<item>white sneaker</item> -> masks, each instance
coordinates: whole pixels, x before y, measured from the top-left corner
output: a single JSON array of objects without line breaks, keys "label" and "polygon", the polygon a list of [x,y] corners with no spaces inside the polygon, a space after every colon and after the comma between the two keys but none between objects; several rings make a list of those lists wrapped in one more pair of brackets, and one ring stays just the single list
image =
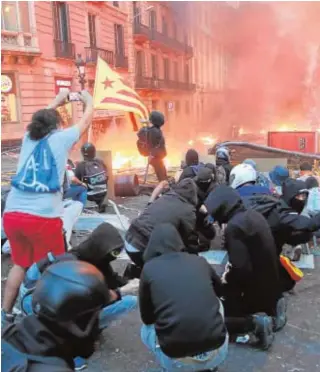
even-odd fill
[{"label": "white sneaker", "polygon": [[2,253],[5,254],[11,254],[11,249],[10,245],[9,240],[6,240],[6,241],[3,245],[1,249]]}]

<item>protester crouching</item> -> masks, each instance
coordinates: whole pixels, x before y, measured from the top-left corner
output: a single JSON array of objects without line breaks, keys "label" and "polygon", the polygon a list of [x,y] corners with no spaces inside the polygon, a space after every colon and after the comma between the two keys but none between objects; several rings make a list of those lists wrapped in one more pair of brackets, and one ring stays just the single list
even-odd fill
[{"label": "protester crouching", "polygon": [[12,254],[13,266],[9,273],[4,294],[2,314],[2,321],[13,321],[11,312],[27,268],[37,261],[45,257],[48,252],[61,255],[65,250],[65,246],[61,216],[63,210],[62,193],[62,187],[69,150],[79,140],[80,136],[90,125],[93,111],[93,100],[88,92],[82,91],[79,97],[86,107],[82,117],[77,124],[65,129],[61,129],[61,118],[56,108],[66,102],[69,91],[67,90],[59,93],[51,105],[34,113],[23,139],[16,174],[12,180],[12,186],[7,199],[3,219],[4,229],[10,243]]},{"label": "protester crouching", "polygon": [[173,186],[167,192],[150,204],[147,207],[131,224],[125,236],[125,248],[128,255],[135,265],[133,268],[130,264],[124,274],[130,277],[139,277],[143,263],[143,253],[148,245],[151,234],[156,225],[163,223],[171,223],[179,232],[186,246],[188,239],[194,230],[196,223],[197,189],[195,182],[191,179],[186,179]]},{"label": "protester crouching", "polygon": [[238,193],[228,186],[220,186],[211,193],[205,202],[205,206],[209,213],[220,225],[227,224],[225,231],[225,247],[229,256],[229,263],[223,276],[223,302],[226,317],[225,321],[229,333],[233,335],[252,333],[257,337],[259,346],[263,349],[268,349],[273,341],[273,330],[280,330],[286,324],[286,304],[280,288],[278,258],[273,237],[267,222],[258,212],[245,208]]},{"label": "protester crouching", "polygon": [[277,165],[268,173],[271,183],[271,189],[274,196],[279,197],[282,195],[282,186],[285,181],[289,178],[289,172],[287,168],[283,166]]},{"label": "protester crouching", "polygon": [[141,275],[139,293],[140,312],[143,323],[141,334],[142,341],[150,351],[154,354],[164,371],[196,371],[213,370],[226,359],[228,348],[228,336],[224,322],[223,307],[218,297],[221,293],[221,282],[219,277],[203,258],[183,252],[185,247],[177,229],[172,224],[158,224],[153,230],[147,247],[144,252],[143,257],[145,264]]},{"label": "protester crouching", "polygon": [[[137,296],[125,295],[127,288],[127,281],[113,270],[110,263],[117,258],[124,246],[124,242],[117,229],[108,223],[101,223],[91,234],[87,239],[74,248],[68,253],[59,256],[55,256],[50,253],[48,257],[32,265],[28,270],[20,289],[21,309],[25,315],[29,315],[33,314],[32,303],[33,292],[44,271],[51,265],[66,261],[83,261],[94,265],[103,275],[110,300],[100,312],[99,317],[99,329],[101,330],[107,327],[113,321],[132,310],[137,306]],[[82,369],[86,366],[86,362],[77,357],[75,363],[76,369]]]},{"label": "protester crouching", "polygon": [[100,311],[110,300],[109,294],[102,273],[95,267],[88,263],[80,261],[68,261],[49,266],[45,271],[36,286],[33,296],[32,307],[34,314],[23,318],[21,322],[10,326],[5,330],[2,336],[2,369],[6,371],[21,370],[26,367],[29,372],[70,372],[74,370],[74,364],[73,359],[77,356],[87,358],[93,354],[95,342],[99,334],[98,320]]},{"label": "protester crouching", "polygon": [[[262,214],[266,219],[270,227],[276,244],[279,260],[279,264],[281,287],[281,292],[292,290],[298,279],[293,278],[288,271],[281,263],[280,258],[284,244],[295,245],[306,243],[312,239],[312,233],[320,228],[320,214],[314,215],[312,219],[299,214],[306,202],[305,192],[306,194],[306,186],[304,182],[291,179],[287,179],[281,188],[282,197],[280,199],[266,194],[252,193],[247,193],[242,196],[243,201],[247,208],[251,208]],[[237,182],[235,177],[234,183]]]},{"label": "protester crouching", "polygon": [[271,191],[271,182],[266,175],[265,176],[262,172],[258,171],[258,169],[257,165],[255,161],[251,159],[247,159],[243,161],[243,164],[248,164],[250,165],[256,170],[257,174],[256,184],[267,188]]},{"label": "protester crouching", "polygon": [[76,177],[74,172],[69,164],[67,164],[66,167],[66,176],[65,183],[63,199],[71,199],[74,201],[78,201],[82,203],[85,208],[87,201],[87,184],[81,181]]},{"label": "protester crouching", "polygon": [[83,157],[83,161],[79,162],[76,167],[75,172],[75,177],[83,183],[88,189],[87,193],[87,197],[89,201],[94,201],[98,206],[99,212],[103,213],[106,207],[105,200],[107,193],[108,175],[108,171],[104,162],[96,157],[96,150],[95,146],[91,143],[85,143],[81,148],[81,152]]},{"label": "protester crouching", "polygon": [[257,194],[272,195],[269,187],[258,184],[258,174],[252,166],[247,163],[243,163],[238,165],[233,168],[230,174],[230,185],[232,188],[237,190],[241,197],[244,197],[250,195]]}]

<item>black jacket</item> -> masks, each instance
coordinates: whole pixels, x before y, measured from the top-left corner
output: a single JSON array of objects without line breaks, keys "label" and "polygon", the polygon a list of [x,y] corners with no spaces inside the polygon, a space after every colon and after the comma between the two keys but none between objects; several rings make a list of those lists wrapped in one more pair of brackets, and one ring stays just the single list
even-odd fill
[{"label": "black jacket", "polygon": [[[227,275],[227,290],[239,294],[244,293],[245,297],[255,298],[258,306],[269,303],[273,305],[281,294],[279,278],[279,270],[278,257],[276,252],[276,248],[272,234],[267,222],[259,213],[253,210],[247,210],[243,205],[240,197],[236,191],[227,186],[219,186],[208,198],[205,204],[208,211],[218,222],[227,223],[225,234],[225,246],[228,252],[230,262],[232,267]],[[257,308],[256,311],[266,311],[262,308]]]},{"label": "black jacket", "polygon": [[266,218],[271,229],[276,243],[278,254],[281,254],[283,245],[288,244],[295,245],[305,243],[310,241],[312,233],[320,228],[320,214],[310,218],[300,215],[289,206],[285,201],[291,199],[291,194],[294,190],[284,188],[282,197],[280,200],[274,197],[266,195],[255,195],[243,197],[244,204],[249,207],[259,212]]},{"label": "black jacket", "polygon": [[188,239],[195,227],[196,221],[197,189],[195,183],[190,179],[186,179],[176,185],[144,210],[142,214],[131,223],[126,235],[126,241],[140,251],[144,252],[148,244],[152,232],[156,225],[163,223],[170,223],[176,227],[186,245],[188,240]]},{"label": "black jacket", "polygon": [[151,155],[157,158],[164,158],[167,154],[166,150],[165,139],[162,132],[160,128],[156,126],[152,126],[148,129],[148,133],[150,144],[150,149]]},{"label": "black jacket", "polygon": [[203,258],[183,252],[184,245],[176,229],[172,225],[162,224],[157,227],[152,234],[149,244],[144,254],[145,263],[140,280],[139,297],[142,322],[148,325],[154,324],[160,346],[163,352],[170,357],[175,358],[190,356],[219,348],[225,340],[226,330],[221,314],[219,313],[220,303],[215,293],[221,294],[221,284],[220,279],[208,263]]},{"label": "black jacket", "polygon": [[[53,332],[35,316],[34,315],[23,318],[21,322],[10,326],[5,330],[1,339],[6,341],[17,350],[23,353],[43,357],[44,361],[43,363],[34,362],[30,361],[28,365],[28,372],[40,372],[44,371],[49,372],[70,372],[74,371],[74,365],[73,358],[78,355],[80,355],[80,350],[78,352],[75,340],[69,336],[60,334],[57,332]],[[58,358],[58,363],[52,364],[51,358],[54,357]],[[4,354],[2,358],[7,357]],[[46,356],[49,359],[46,361]]]}]

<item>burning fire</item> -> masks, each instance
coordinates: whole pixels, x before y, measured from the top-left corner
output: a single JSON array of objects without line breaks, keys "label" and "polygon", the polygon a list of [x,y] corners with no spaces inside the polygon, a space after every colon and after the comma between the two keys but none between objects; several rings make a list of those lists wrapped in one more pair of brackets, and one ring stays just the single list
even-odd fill
[{"label": "burning fire", "polygon": [[[136,152],[129,155],[129,154],[123,155],[125,154],[119,151],[114,153],[112,160],[112,164],[113,170],[119,171],[120,170],[127,170],[135,168],[135,169],[140,168],[146,168],[147,162],[147,158],[136,154]],[[181,159],[177,159],[179,158],[174,154],[164,159],[164,163],[167,168],[176,165],[180,164]]]}]

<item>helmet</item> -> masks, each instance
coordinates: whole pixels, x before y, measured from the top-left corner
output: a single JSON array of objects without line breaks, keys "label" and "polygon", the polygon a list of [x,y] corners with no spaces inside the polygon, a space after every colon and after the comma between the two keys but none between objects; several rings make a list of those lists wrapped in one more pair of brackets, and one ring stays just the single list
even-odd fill
[{"label": "helmet", "polygon": [[164,124],[165,120],[164,115],[159,111],[153,111],[150,113],[149,120],[153,125],[157,127],[161,127]]},{"label": "helmet", "polygon": [[89,336],[96,326],[100,310],[107,304],[109,299],[108,290],[101,272],[94,266],[86,262],[74,260],[56,263],[47,268],[40,279],[37,283],[34,291],[32,305],[33,311],[39,318],[43,318],[64,329],[74,336],[82,338]]},{"label": "helmet", "polygon": [[216,151],[216,158],[218,159],[222,159],[228,161],[230,160],[230,152],[228,148],[224,146],[220,146],[222,147],[218,147]]},{"label": "helmet", "polygon": [[231,171],[230,176],[230,180],[229,182],[231,187],[235,189],[247,183],[252,182],[256,182],[257,177],[257,173],[256,171],[251,165],[242,163],[234,167]]},{"label": "helmet", "polygon": [[96,150],[95,146],[91,143],[85,143],[81,148],[81,152],[85,160],[93,160],[95,158],[96,154]]}]

